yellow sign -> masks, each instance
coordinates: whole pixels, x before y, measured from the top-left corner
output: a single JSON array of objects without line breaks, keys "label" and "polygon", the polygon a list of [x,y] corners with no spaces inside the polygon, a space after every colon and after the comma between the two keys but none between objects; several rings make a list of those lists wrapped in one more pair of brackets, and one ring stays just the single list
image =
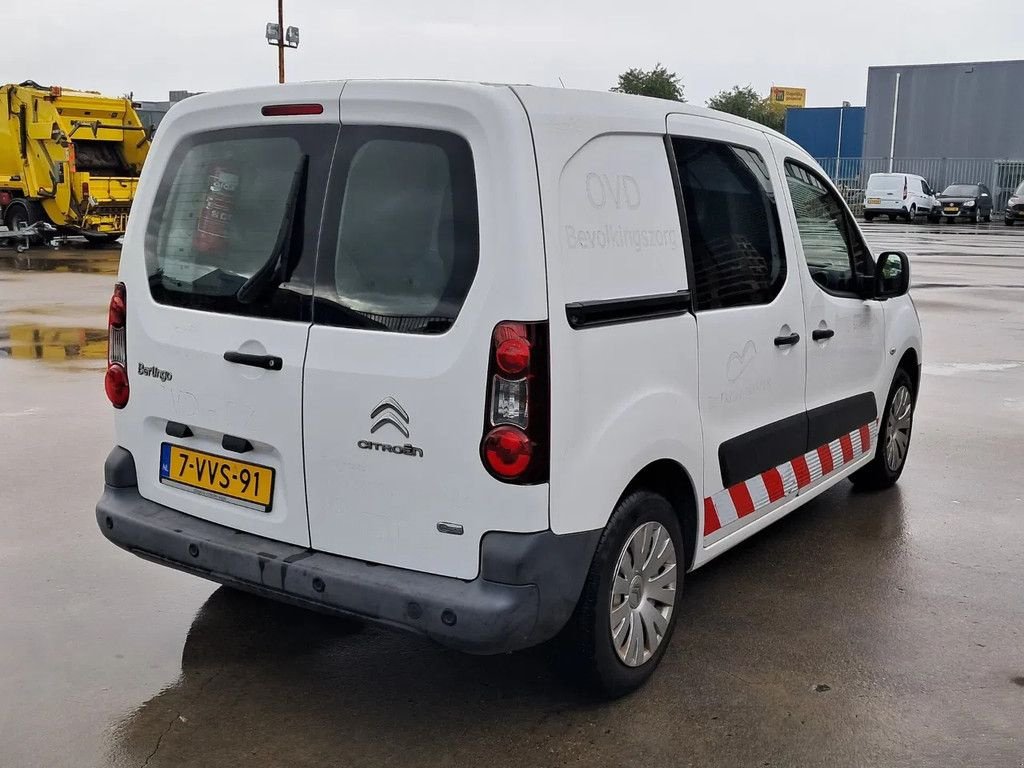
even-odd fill
[{"label": "yellow sign", "polygon": [[772,86],[771,89],[770,99],[774,106],[781,109],[789,107],[805,107],[806,103],[806,88],[794,88],[788,87]]}]

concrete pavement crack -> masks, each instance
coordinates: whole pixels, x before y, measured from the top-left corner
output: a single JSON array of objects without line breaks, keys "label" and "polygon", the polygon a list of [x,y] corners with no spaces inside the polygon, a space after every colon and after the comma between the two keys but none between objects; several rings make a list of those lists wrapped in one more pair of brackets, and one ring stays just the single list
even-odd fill
[{"label": "concrete pavement crack", "polygon": [[167,726],[157,739],[154,747],[143,763],[139,768],[146,768],[159,749],[163,739],[173,726],[173,725],[181,714],[176,712],[174,716],[170,721]]},{"label": "concrete pavement crack", "polygon": [[[166,727],[157,739],[153,749],[139,768],[146,768],[161,746],[163,738],[169,733],[175,722],[179,720],[181,716],[181,711],[177,711]],[[194,698],[198,698],[206,688],[219,674],[219,670],[208,677],[206,681],[202,683]]]}]

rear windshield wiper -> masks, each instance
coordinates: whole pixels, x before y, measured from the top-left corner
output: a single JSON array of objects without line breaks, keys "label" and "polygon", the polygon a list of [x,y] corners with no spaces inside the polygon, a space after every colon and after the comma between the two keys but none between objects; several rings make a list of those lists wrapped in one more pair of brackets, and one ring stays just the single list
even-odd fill
[{"label": "rear windshield wiper", "polygon": [[237,301],[241,304],[252,304],[266,295],[268,291],[278,286],[289,279],[295,264],[297,254],[301,253],[303,245],[303,226],[301,222],[304,217],[306,181],[308,175],[309,155],[303,155],[293,176],[288,195],[285,211],[274,247],[268,260],[249,278],[240,286],[236,294]]}]

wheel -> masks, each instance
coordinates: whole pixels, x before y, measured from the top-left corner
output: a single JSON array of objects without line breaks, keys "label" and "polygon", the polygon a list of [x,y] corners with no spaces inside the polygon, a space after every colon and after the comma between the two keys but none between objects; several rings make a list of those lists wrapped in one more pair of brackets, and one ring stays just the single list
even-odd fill
[{"label": "wheel", "polygon": [[1004,218],[1004,224],[1007,226],[1013,226],[1014,222],[1014,219],[1006,218]]},{"label": "wheel", "polygon": [[916,209],[916,205],[912,204],[910,209],[905,216],[907,223],[911,224],[915,223],[917,213]]},{"label": "wheel", "polygon": [[976,225],[979,221],[979,214],[975,213],[970,216],[970,223]]},{"label": "wheel", "polygon": [[4,212],[4,222],[8,229],[13,231],[27,227],[32,225],[36,220],[33,216],[32,208],[27,201],[17,199],[9,203]]},{"label": "wheel", "polygon": [[864,220],[867,222],[871,222],[875,219],[875,214],[865,212],[864,215]]},{"label": "wheel", "polygon": [[991,223],[991,211],[983,216],[983,221],[987,223]]},{"label": "wheel", "polygon": [[875,490],[889,488],[897,482],[904,468],[911,438],[914,406],[916,402],[913,381],[905,369],[898,368],[894,377],[883,413],[874,457],[870,463],[849,477],[855,486]]},{"label": "wheel", "polygon": [[663,496],[646,490],[639,490],[629,494],[618,503],[600,540],[577,606],[560,639],[564,661],[583,686],[604,697],[616,698],[636,690],[650,677],[666,650],[676,621],[675,603],[682,587],[685,548],[678,519],[672,506]]}]

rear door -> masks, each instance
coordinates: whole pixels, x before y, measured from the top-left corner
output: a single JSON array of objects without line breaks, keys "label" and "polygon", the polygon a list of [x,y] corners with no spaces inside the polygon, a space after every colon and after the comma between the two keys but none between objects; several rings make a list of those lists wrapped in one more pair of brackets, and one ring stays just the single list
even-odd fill
[{"label": "rear door", "polygon": [[199,97],[176,109],[161,127],[161,135],[150,158],[122,256],[122,277],[127,285],[127,355],[131,389],[129,404],[118,420],[119,441],[133,453],[143,497],[206,520],[293,544],[309,546],[301,438],[302,372],[309,323],[313,268],[323,195],[338,134],[339,85],[290,88],[290,99],[315,102],[321,114],[263,116],[262,107],[282,100],[280,90]]},{"label": "rear door", "polygon": [[753,129],[703,117],[672,115],[667,122],[681,186],[693,270],[692,289],[697,320],[700,410],[704,435],[704,547],[711,546],[777,507],[798,490],[792,472],[782,475],[775,470],[806,451],[806,420],[804,395],[807,342],[799,271],[793,267],[792,244],[781,223],[780,181],[765,134]]},{"label": "rear door", "polygon": [[315,549],[383,564],[469,579],[478,574],[480,538],[488,530],[537,531],[548,526],[547,485],[508,485],[488,475],[480,456],[492,330],[500,322],[546,320],[544,265],[535,165],[525,111],[508,88],[459,84],[349,82],[343,94],[341,140],[327,197],[304,382],[304,434],[311,545]]}]

